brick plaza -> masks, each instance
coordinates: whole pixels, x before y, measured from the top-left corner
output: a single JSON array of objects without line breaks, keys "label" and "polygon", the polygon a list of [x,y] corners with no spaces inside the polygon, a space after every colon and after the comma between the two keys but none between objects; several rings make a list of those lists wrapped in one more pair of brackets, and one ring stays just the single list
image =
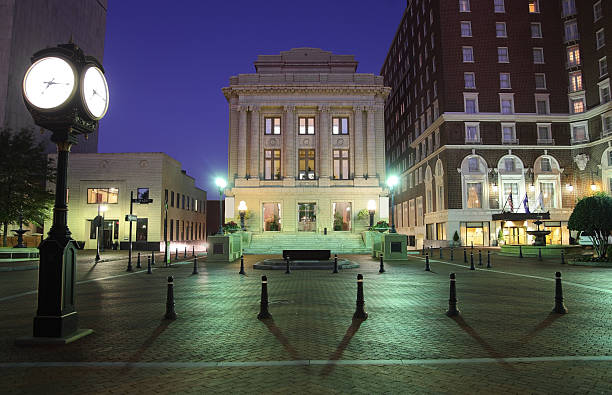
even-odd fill
[{"label": "brick plaza", "polygon": [[[208,392],[263,393],[612,393],[609,376],[612,366],[612,269],[568,266],[553,260],[517,259],[492,255],[493,268],[472,271],[464,264],[460,250],[455,250],[455,261],[431,259],[432,272],[424,272],[424,258],[412,254],[407,261],[385,263],[386,273],[378,274],[378,263],[366,256],[347,256],[362,267],[333,274],[327,271],[254,271],[251,266],[264,256],[245,256],[247,276],[238,275],[239,263],[221,264],[199,259],[199,275],[193,275],[191,262],[164,269],[158,262],[152,274],[125,272],[125,259],[93,264],[80,259],[78,266],[77,304],[82,328],[93,328],[95,333],[67,346],[19,347],[13,345],[15,338],[29,334],[36,307],[35,293],[37,270],[6,272],[0,278],[0,342],[0,393],[203,393]],[[355,307],[357,273],[363,273],[367,320],[360,323],[351,320]],[[261,274],[267,274],[272,320],[258,321]],[[567,315],[553,315],[555,270],[562,272]],[[164,321],[167,275],[175,276],[176,321]],[[456,272],[460,318],[447,318],[449,275]]]}]

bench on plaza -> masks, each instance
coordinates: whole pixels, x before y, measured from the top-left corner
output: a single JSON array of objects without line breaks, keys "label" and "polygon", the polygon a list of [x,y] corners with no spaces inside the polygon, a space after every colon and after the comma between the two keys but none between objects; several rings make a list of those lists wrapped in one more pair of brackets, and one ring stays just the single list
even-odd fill
[{"label": "bench on plaza", "polygon": [[331,250],[283,250],[282,257],[283,255],[283,259],[289,258],[294,261],[302,260],[311,261],[318,261],[329,260],[331,256]]}]

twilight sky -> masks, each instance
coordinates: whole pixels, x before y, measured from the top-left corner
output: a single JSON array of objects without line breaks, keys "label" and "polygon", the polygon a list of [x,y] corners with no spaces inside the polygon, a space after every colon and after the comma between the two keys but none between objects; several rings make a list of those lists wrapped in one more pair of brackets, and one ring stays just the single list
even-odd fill
[{"label": "twilight sky", "polygon": [[228,104],[221,91],[232,75],[255,72],[253,62],[259,54],[274,54],[296,47],[317,47],[340,54],[353,54],[359,63],[358,72],[378,74],[406,4],[406,0],[320,0],[298,1],[267,0],[260,2],[241,0],[174,0],[124,1],[109,1],[107,19],[104,64],[110,92],[110,109],[100,124],[99,152],[164,152],[181,162],[187,173],[196,179],[196,184],[207,191],[209,200],[218,198],[213,180],[215,175],[227,176]]}]

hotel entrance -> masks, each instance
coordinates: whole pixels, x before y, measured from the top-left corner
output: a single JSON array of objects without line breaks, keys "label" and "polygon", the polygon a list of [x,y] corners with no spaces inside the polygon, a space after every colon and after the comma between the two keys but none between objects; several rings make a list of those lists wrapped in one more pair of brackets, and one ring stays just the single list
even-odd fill
[{"label": "hotel entrance", "polygon": [[489,222],[461,222],[461,232],[465,241],[465,245],[468,246],[474,245],[475,246],[484,246],[488,245],[489,235]]},{"label": "hotel entrance", "polygon": [[298,203],[298,232],[312,232],[316,231],[316,203]]}]

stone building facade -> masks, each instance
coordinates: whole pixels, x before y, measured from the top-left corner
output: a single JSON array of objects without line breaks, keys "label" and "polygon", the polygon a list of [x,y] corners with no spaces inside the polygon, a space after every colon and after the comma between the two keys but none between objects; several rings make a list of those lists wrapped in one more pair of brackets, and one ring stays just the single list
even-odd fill
[{"label": "stone building facade", "polygon": [[229,141],[228,186],[226,192],[226,217],[234,219],[240,202],[244,200],[250,212],[246,227],[255,233],[274,232],[359,232],[367,227],[367,220],[359,219],[357,213],[367,207],[368,201],[375,200],[378,218],[388,217],[388,201],[383,188],[385,177],[383,104],[390,89],[383,85],[382,77],[356,73],[357,63],[351,55],[338,55],[316,48],[296,48],[277,55],[260,55],[255,63],[256,73],[231,76],[229,86],[223,89],[230,110]]},{"label": "stone building facade", "polygon": [[[525,232],[535,228],[534,219],[544,212],[544,227],[551,231],[548,243],[568,244],[570,235],[566,224],[577,199],[596,191],[611,191],[612,163],[612,107],[607,59],[610,55],[610,45],[606,43],[605,34],[612,31],[612,8],[610,2],[595,0],[520,0],[463,0],[442,1],[409,0],[381,72],[387,84],[393,88],[385,107],[387,170],[400,175],[401,185],[395,198],[399,231],[408,234],[411,245],[446,245],[456,232],[463,244],[495,245],[501,232],[505,243],[528,244],[532,238]],[[529,214],[519,221],[498,218],[503,212]]]}]

